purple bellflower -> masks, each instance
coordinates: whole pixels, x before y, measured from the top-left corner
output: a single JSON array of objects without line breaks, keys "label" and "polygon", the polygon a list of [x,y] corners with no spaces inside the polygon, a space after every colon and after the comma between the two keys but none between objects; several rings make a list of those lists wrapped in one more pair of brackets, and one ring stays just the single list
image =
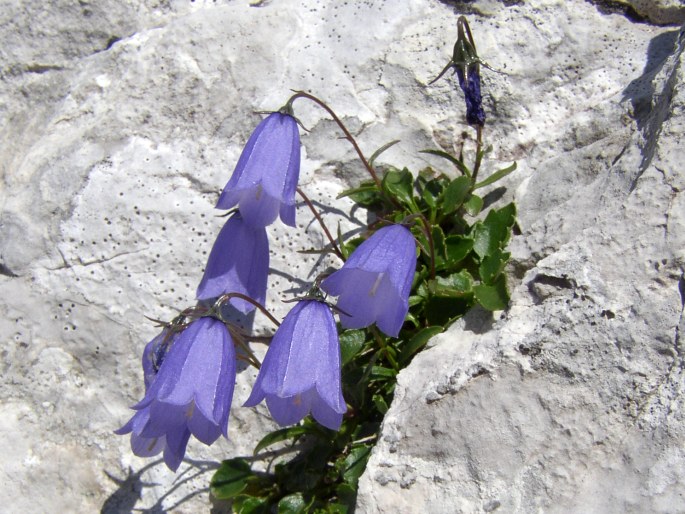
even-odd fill
[{"label": "purple bellflower", "polygon": [[[218,236],[210,253],[203,277],[198,287],[196,295],[198,299],[203,300],[217,297],[227,293],[235,292],[245,294],[260,303],[265,303],[269,265],[269,249],[266,228],[254,228],[246,224],[239,213],[235,213],[225,224]],[[231,298],[230,303],[244,314],[255,309],[253,304],[239,298]]]},{"label": "purple bellflower", "polygon": [[300,170],[300,140],[297,122],[293,116],[284,112],[273,112],[259,124],[249,139],[239,159],[233,174],[224,189],[217,203],[217,208],[229,209],[237,204],[245,222],[255,227],[264,227],[272,223],[280,213],[281,220],[286,224],[295,227],[295,194]]},{"label": "purple bellflower", "polygon": [[261,367],[251,394],[244,406],[255,406],[264,399],[274,420],[282,426],[296,423],[310,412],[316,421],[333,430],[339,430],[346,407],[341,388],[340,349],[336,326],[330,308],[324,303],[317,300],[301,300],[287,315],[274,335]]},{"label": "purple bellflower", "polygon": [[[144,457],[153,456],[163,451],[164,461],[171,470],[176,471],[182,460],[191,434],[209,446],[222,434],[227,437],[228,419],[235,380],[235,356],[233,343],[226,327],[222,322],[207,316],[196,320],[173,339],[156,374],[152,376],[143,399],[132,408],[137,411],[129,421],[115,433],[123,434],[131,433],[131,444],[134,454]],[[143,369],[153,371],[158,364],[154,362],[155,344],[159,336],[145,347],[152,352],[150,361],[144,354]]]},{"label": "purple bellflower", "polygon": [[344,328],[364,328],[375,322],[384,333],[390,336],[397,337],[408,312],[408,300],[416,267],[416,243],[410,230],[401,225],[391,225],[378,230],[354,251],[340,270],[336,271],[321,283],[321,288],[328,294],[339,297],[337,303],[341,323]]}]

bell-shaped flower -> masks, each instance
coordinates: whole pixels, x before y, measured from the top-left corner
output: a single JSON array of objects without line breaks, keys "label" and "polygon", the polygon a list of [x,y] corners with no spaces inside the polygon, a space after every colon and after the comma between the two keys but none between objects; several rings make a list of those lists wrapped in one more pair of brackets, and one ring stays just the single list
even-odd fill
[{"label": "bell-shaped flower", "polygon": [[321,287],[326,293],[338,297],[337,305],[342,326],[346,328],[363,328],[375,323],[387,335],[397,337],[408,312],[408,300],[416,267],[416,242],[410,230],[401,225],[391,225],[378,230],[355,250],[341,268],[328,277],[321,283]]},{"label": "bell-shaped flower", "polygon": [[175,337],[165,355],[159,369],[147,388],[144,398],[132,408],[138,412],[116,433],[121,434],[132,433],[131,444],[134,454],[145,457],[164,451],[164,460],[168,467],[175,471],[182,461],[190,434],[209,446],[222,434],[227,437],[228,419],[236,375],[234,347],[226,326],[220,321],[205,316],[193,322],[182,332]]},{"label": "bell-shaped flower", "polygon": [[309,413],[321,424],[333,430],[339,429],[346,406],[341,387],[340,348],[336,326],[330,309],[325,303],[315,300],[302,300],[289,312],[273,337],[250,396],[244,406],[255,406],[264,399],[274,420],[283,426],[296,423]]},{"label": "bell-shaped flower", "polygon": [[300,140],[297,122],[293,116],[284,112],[274,112],[264,119],[257,127],[249,139],[239,159],[233,174],[224,189],[217,203],[217,208],[228,209],[237,205],[246,223],[256,227],[263,227],[272,223],[280,213],[281,220],[286,224],[295,227],[295,196],[300,167]]},{"label": "bell-shaped flower", "polygon": [[[266,297],[267,282],[269,266],[269,250],[267,233],[264,227],[256,228],[246,224],[239,213],[235,213],[225,224],[218,236],[210,253],[203,277],[197,289],[197,298],[201,300],[209,299],[233,292],[242,293],[263,304]],[[230,303],[242,312],[246,313],[256,308],[253,304],[238,298],[231,298]]]}]

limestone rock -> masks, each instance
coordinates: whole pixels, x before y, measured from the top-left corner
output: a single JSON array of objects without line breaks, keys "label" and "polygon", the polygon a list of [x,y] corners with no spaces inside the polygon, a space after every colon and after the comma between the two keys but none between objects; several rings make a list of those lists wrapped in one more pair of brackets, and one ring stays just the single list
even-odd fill
[{"label": "limestone rock", "polygon": [[[685,378],[683,370],[685,210],[682,136],[684,96],[678,87],[685,73],[683,32],[667,31],[642,41],[643,70],[632,73],[618,69],[638,56],[619,62],[582,58],[591,45],[578,50],[573,83],[584,89],[585,102],[578,97],[575,110],[559,118],[556,98],[564,98],[569,84],[552,93],[558,71],[540,55],[536,60],[547,80],[521,76],[515,68],[521,107],[548,113],[547,125],[559,128],[535,136],[539,150],[534,148],[523,158],[529,175],[515,188],[522,234],[513,241],[513,299],[509,310],[493,319],[475,311],[438,338],[400,374],[396,396],[384,422],[381,437],[360,484],[359,512],[580,512],[584,513],[685,511],[685,466],[682,459],[685,436]],[[621,36],[595,33],[595,40],[627,50]],[[552,23],[545,14],[561,15],[556,10],[535,12],[535,23],[541,27]],[[560,16],[577,29],[580,20],[570,11]],[[565,53],[573,43],[559,41],[554,53]],[[633,45],[640,39],[639,30],[627,30]],[[626,27],[627,21],[605,17],[604,21]],[[540,158],[552,145],[554,154]]]}]

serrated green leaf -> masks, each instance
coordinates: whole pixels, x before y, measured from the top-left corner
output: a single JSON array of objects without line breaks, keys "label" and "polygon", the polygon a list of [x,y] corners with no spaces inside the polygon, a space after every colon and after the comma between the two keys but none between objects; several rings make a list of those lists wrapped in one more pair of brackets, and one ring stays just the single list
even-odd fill
[{"label": "serrated green leaf", "polygon": [[222,462],[219,468],[214,474],[210,483],[210,489],[213,496],[221,500],[229,499],[237,495],[245,489],[248,479],[254,476],[251,470],[250,465],[245,459],[239,458],[227,460]]},{"label": "serrated green leaf", "polygon": [[474,240],[474,250],[481,259],[492,254],[497,250],[505,246],[509,238],[511,230],[515,221],[515,208],[512,203],[498,210],[494,209],[489,212],[485,219],[481,222],[477,222],[473,227],[472,236]]},{"label": "serrated green leaf", "polygon": [[425,153],[430,154],[446,159],[456,166],[462,174],[468,177],[471,177],[471,172],[467,166],[458,158],[448,153],[441,150],[429,149],[421,150],[420,153]]},{"label": "serrated green leaf", "polygon": [[466,211],[470,216],[475,216],[479,214],[483,207],[483,199],[476,195],[472,194],[467,201],[463,204]]},{"label": "serrated green leaf", "polygon": [[278,502],[278,514],[305,514],[308,508],[308,504],[301,493],[295,493],[284,497]]},{"label": "serrated green leaf", "polygon": [[467,197],[472,186],[472,182],[470,178],[466,176],[461,176],[451,181],[444,191],[442,202],[442,210],[445,215],[452,213],[462,205]]},{"label": "serrated green leaf", "polygon": [[390,148],[396,144],[400,142],[400,140],[395,140],[385,144],[375,151],[368,160],[369,165],[372,167],[376,159],[383,153]]},{"label": "serrated green leaf", "polygon": [[473,278],[465,269],[458,273],[454,273],[446,277],[438,276],[434,279],[428,282],[428,288],[432,295],[440,297],[461,298],[466,296],[472,293],[473,285]]},{"label": "serrated green leaf", "polygon": [[491,311],[502,310],[506,308],[509,302],[509,295],[507,290],[505,277],[502,274],[499,279],[492,285],[488,285],[482,284],[474,287],[475,298],[480,305],[486,309]]},{"label": "serrated green leaf", "polygon": [[253,454],[255,455],[265,448],[274,444],[301,436],[313,431],[306,426],[300,425],[293,425],[295,426],[288,427],[271,432],[262,438],[253,450]]},{"label": "serrated green leaf", "polygon": [[486,179],[478,183],[474,186],[474,190],[494,183],[512,172],[517,169],[517,164],[515,161],[513,164],[505,168],[499,170],[495,172]]},{"label": "serrated green leaf", "polygon": [[362,349],[365,341],[365,332],[362,330],[346,330],[340,334],[341,360],[341,364],[344,365],[354,358],[357,353]]},{"label": "serrated green leaf", "polygon": [[479,274],[482,282],[491,286],[503,270],[510,257],[510,253],[502,251],[501,249],[496,249],[491,255],[484,257],[479,267]]},{"label": "serrated green leaf", "polygon": [[445,247],[448,265],[452,266],[460,262],[472,251],[474,242],[472,238],[466,236],[454,235],[449,235],[445,240]]},{"label": "serrated green leaf", "polygon": [[444,191],[446,179],[433,179],[426,181],[419,177],[416,182],[420,184],[422,197],[431,210],[434,211],[437,207],[440,199]]},{"label": "serrated green leaf", "polygon": [[442,326],[430,326],[432,327],[427,327],[421,330],[417,333],[401,347],[401,362],[404,363],[408,362],[411,357],[418,351],[425,346],[425,345],[431,338],[444,330]]},{"label": "serrated green leaf", "polygon": [[354,487],[357,485],[358,480],[365,468],[371,452],[371,447],[365,445],[352,448],[349,455],[345,459],[345,470],[343,473],[343,477],[344,481]]},{"label": "serrated green leaf", "polygon": [[393,170],[387,171],[382,180],[382,186],[385,192],[390,196],[394,198],[407,207],[411,207],[413,203],[413,176],[405,167],[402,171]]}]

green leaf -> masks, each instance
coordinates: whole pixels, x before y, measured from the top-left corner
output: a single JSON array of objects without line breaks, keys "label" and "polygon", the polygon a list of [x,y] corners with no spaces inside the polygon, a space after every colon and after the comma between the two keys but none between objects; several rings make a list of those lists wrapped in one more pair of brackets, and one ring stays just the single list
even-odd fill
[{"label": "green leaf", "polygon": [[357,493],[356,495],[356,487],[352,487],[351,485],[345,483],[341,483],[336,489],[336,493],[339,500],[349,507],[343,512],[347,512],[355,506]]},{"label": "green leaf", "polygon": [[245,459],[239,458],[227,460],[222,462],[219,468],[214,474],[210,483],[210,489],[213,496],[223,500],[232,498],[244,490],[247,485],[248,479],[254,476],[251,470],[250,465]]},{"label": "green leaf", "polygon": [[483,284],[479,285],[474,288],[475,297],[478,303],[486,309],[491,311],[502,310],[506,308],[509,302],[509,295],[507,290],[505,277],[502,274],[499,279],[492,285],[487,285]]},{"label": "green leaf", "polygon": [[296,493],[283,497],[278,503],[278,514],[305,514],[308,510],[308,505],[303,496],[302,493]]},{"label": "green leaf", "polygon": [[434,296],[456,298],[461,298],[472,293],[473,287],[473,278],[465,269],[458,273],[454,273],[446,277],[439,276],[434,279],[429,281],[428,286],[429,290]]},{"label": "green leaf", "polygon": [[346,190],[338,194],[337,198],[349,197],[356,203],[364,207],[369,207],[381,202],[380,192],[379,192],[375,182],[371,181],[361,183],[359,187]]},{"label": "green leaf", "polygon": [[382,186],[385,192],[392,197],[393,197],[406,206],[411,207],[413,204],[413,176],[405,167],[402,171],[394,170],[387,171],[382,180]]},{"label": "green leaf", "polygon": [[343,473],[343,477],[344,481],[354,487],[356,487],[358,480],[365,468],[371,452],[371,446],[356,446],[351,450],[349,455],[345,459],[345,470]]},{"label": "green leaf", "polygon": [[345,330],[340,336],[341,358],[341,365],[344,365],[354,358],[358,352],[362,349],[365,341],[365,331],[361,330]]},{"label": "green leaf", "polygon": [[270,508],[267,500],[263,498],[259,498],[246,495],[239,495],[234,498],[232,506],[233,510],[236,514],[269,514]]},{"label": "green leaf", "polygon": [[434,225],[432,229],[432,236],[434,251],[435,263],[437,267],[444,265],[446,260],[445,239],[444,233],[439,225]]},{"label": "green leaf", "polygon": [[417,295],[413,295],[408,297],[408,303],[410,308],[421,303],[425,298],[422,296]]},{"label": "green leaf", "polygon": [[476,216],[482,210],[483,204],[483,199],[476,195],[472,194],[466,202],[464,203],[464,207],[467,213],[472,216]]},{"label": "green leaf", "polygon": [[502,251],[501,249],[496,249],[491,255],[484,257],[479,267],[479,274],[482,281],[486,284],[492,284],[502,272],[510,257],[510,253]]},{"label": "green leaf", "polygon": [[442,210],[445,215],[452,213],[463,204],[472,186],[472,182],[470,178],[466,176],[462,176],[451,181],[444,191],[442,203]]},{"label": "green leaf", "polygon": [[372,167],[376,159],[383,153],[390,148],[396,144],[400,142],[400,140],[395,140],[385,144],[375,151],[368,160],[369,165]]},{"label": "green leaf", "polygon": [[509,238],[511,230],[515,222],[515,208],[513,203],[498,210],[494,209],[489,212],[485,219],[481,222],[474,223],[472,235],[474,240],[474,250],[481,259],[492,254],[497,250],[505,246]]},{"label": "green leaf", "polygon": [[397,375],[397,371],[393,370],[393,369],[380,366],[373,366],[371,369],[371,378],[393,378]]},{"label": "green leaf", "polygon": [[271,432],[262,438],[252,451],[254,455],[258,454],[260,451],[276,443],[295,438],[313,431],[306,426],[300,425],[293,425],[295,426],[288,427]]},{"label": "green leaf", "polygon": [[499,170],[495,172],[486,179],[478,183],[474,186],[474,190],[494,183],[512,172],[517,169],[517,164],[515,161],[513,164],[505,168]]},{"label": "green leaf", "polygon": [[448,153],[441,150],[429,149],[421,150],[420,153],[425,153],[434,155],[446,159],[456,166],[464,176],[471,177],[471,173],[469,169],[461,160],[454,156]]},{"label": "green leaf", "polygon": [[423,348],[430,338],[439,333],[443,332],[443,327],[439,326],[430,326],[432,327],[427,327],[421,330],[412,337],[401,349],[401,362],[405,363],[418,351]]},{"label": "green leaf", "polygon": [[385,400],[381,395],[376,394],[372,396],[372,400],[378,411],[384,416],[388,409],[388,406]]},{"label": "green leaf", "polygon": [[445,240],[445,247],[448,265],[454,265],[461,261],[470,253],[473,248],[474,242],[472,238],[466,236],[454,235],[449,235]]}]

